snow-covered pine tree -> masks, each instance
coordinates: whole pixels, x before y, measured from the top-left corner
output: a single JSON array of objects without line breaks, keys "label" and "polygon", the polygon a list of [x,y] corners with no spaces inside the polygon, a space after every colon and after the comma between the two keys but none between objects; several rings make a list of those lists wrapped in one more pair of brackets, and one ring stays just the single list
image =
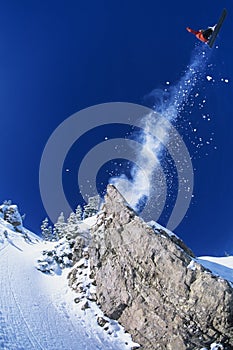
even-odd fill
[{"label": "snow-covered pine tree", "polygon": [[4,200],[3,205],[9,206],[13,203],[12,202],[11,200]]},{"label": "snow-covered pine tree", "polygon": [[42,238],[46,241],[52,241],[53,239],[53,237],[52,226],[49,226],[48,218],[45,218],[42,222],[41,226],[41,230]]},{"label": "snow-covered pine tree", "polygon": [[91,197],[88,198],[88,204],[84,206],[83,219],[85,219],[94,215],[99,211],[100,203],[100,198],[97,194],[97,196]]},{"label": "snow-covered pine tree", "polygon": [[81,207],[81,205],[78,205],[75,212],[76,217],[78,221],[81,221],[83,216],[83,211]]},{"label": "snow-covered pine tree", "polygon": [[74,212],[71,212],[71,213],[67,220],[67,225],[69,226],[77,223],[77,221],[76,216]]},{"label": "snow-covered pine tree", "polygon": [[53,233],[57,239],[60,239],[66,235],[67,222],[66,224],[65,220],[64,215],[62,211],[58,218],[57,223],[54,224],[54,228]]},{"label": "snow-covered pine tree", "polygon": [[68,240],[73,239],[78,236],[79,230],[79,224],[80,220],[78,220],[76,213],[72,212],[69,217],[67,221],[66,233],[66,237]]},{"label": "snow-covered pine tree", "polygon": [[84,206],[83,219],[85,219],[92,216],[92,209],[91,209],[89,204],[87,204]]}]

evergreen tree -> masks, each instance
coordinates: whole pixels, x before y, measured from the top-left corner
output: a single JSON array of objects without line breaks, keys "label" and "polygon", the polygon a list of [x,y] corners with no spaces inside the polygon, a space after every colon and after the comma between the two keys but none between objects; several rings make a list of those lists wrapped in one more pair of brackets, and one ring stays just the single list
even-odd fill
[{"label": "evergreen tree", "polygon": [[42,223],[41,227],[41,231],[42,237],[45,241],[49,241],[53,240],[52,226],[49,226],[48,218],[45,218]]},{"label": "evergreen tree", "polygon": [[82,205],[78,205],[75,212],[76,217],[78,221],[81,221],[83,216],[83,212],[81,206]]},{"label": "evergreen tree", "polygon": [[74,212],[72,212],[67,220],[68,227],[69,226],[75,224],[76,224],[77,221],[76,216]]},{"label": "evergreen tree", "polygon": [[72,212],[69,217],[67,221],[66,234],[66,238],[69,240],[74,238],[78,235],[79,231],[79,224],[80,220],[79,220],[74,212]]},{"label": "evergreen tree", "polygon": [[100,198],[97,194],[97,196],[91,197],[88,198],[88,204],[84,206],[83,220],[94,215],[99,211],[100,203]]},{"label": "evergreen tree", "polygon": [[12,202],[11,200],[4,200],[3,205],[9,206],[13,203]]},{"label": "evergreen tree", "polygon": [[54,234],[56,238],[57,236],[57,239],[60,239],[65,236],[66,233],[67,223],[65,223],[65,220],[63,212],[61,212],[60,216],[58,218],[57,222],[54,226]]},{"label": "evergreen tree", "polygon": [[92,216],[92,211],[89,204],[88,204],[84,206],[83,219],[85,219]]}]

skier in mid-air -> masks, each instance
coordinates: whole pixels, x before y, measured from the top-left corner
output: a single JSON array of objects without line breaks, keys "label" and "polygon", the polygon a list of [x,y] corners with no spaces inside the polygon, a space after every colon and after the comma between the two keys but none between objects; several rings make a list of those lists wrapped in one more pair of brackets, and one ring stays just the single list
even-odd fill
[{"label": "skier in mid-air", "polygon": [[227,10],[225,9],[223,9],[220,17],[216,25],[212,27],[209,27],[206,29],[205,30],[201,29],[197,31],[190,28],[191,27],[186,27],[187,31],[191,32],[192,33],[196,36],[196,38],[205,43],[209,45],[210,48],[212,48],[214,44],[218,34],[225,19],[227,14]]},{"label": "skier in mid-air", "polygon": [[197,31],[192,29],[189,27],[185,28],[188,29],[186,30],[192,33],[200,40],[205,43],[207,43],[212,35],[212,34],[214,30],[216,25],[212,27],[209,27],[205,30],[201,29]]}]

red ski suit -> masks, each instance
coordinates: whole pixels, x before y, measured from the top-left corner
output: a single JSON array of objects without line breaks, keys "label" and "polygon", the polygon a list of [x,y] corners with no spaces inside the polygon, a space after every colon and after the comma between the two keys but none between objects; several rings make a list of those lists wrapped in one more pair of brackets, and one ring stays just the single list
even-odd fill
[{"label": "red ski suit", "polygon": [[199,31],[194,30],[189,27],[185,28],[188,29],[186,30],[194,34],[197,38],[203,42],[206,42],[204,43],[208,42],[208,38],[207,40],[203,35],[203,30],[197,30]]}]

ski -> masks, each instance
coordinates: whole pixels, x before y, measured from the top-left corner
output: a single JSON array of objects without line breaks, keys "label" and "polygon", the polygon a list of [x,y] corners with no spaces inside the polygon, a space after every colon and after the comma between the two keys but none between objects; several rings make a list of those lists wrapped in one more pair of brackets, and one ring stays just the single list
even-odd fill
[{"label": "ski", "polygon": [[223,9],[222,13],[216,26],[208,42],[209,47],[212,48],[214,44],[218,34],[225,19],[227,14],[227,10],[225,9]]}]

